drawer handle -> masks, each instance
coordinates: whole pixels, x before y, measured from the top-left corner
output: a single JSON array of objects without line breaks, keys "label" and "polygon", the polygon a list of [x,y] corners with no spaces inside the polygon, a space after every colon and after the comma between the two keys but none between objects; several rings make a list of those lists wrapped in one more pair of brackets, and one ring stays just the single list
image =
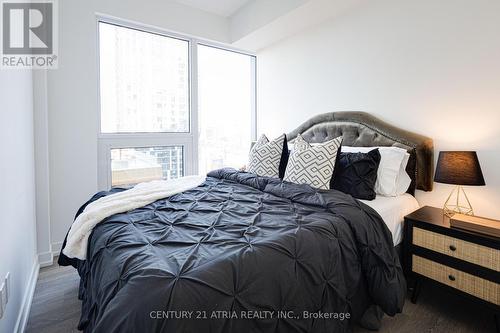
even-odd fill
[{"label": "drawer handle", "polygon": [[454,245],[450,245],[449,248],[451,251],[456,251],[456,247]]},{"label": "drawer handle", "polygon": [[457,279],[452,275],[450,275],[448,276],[449,280],[454,281]]}]

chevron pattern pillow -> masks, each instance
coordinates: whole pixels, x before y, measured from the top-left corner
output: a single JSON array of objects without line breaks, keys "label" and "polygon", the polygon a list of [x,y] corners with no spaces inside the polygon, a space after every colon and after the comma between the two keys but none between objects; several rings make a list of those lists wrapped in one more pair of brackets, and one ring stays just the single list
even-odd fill
[{"label": "chevron pattern pillow", "polygon": [[294,148],[290,155],[283,180],[299,184],[307,184],[315,188],[322,189],[330,189],[330,183],[335,166],[338,151],[342,142],[342,137],[338,137],[329,141],[319,144],[313,146],[306,142],[299,133],[294,143]]},{"label": "chevron pattern pillow", "polygon": [[280,169],[285,169],[282,165],[282,157],[287,156],[287,152],[286,137],[284,133],[281,136],[271,141],[263,134],[251,149],[249,155],[249,160],[247,168],[247,171],[258,175],[278,178],[284,176],[280,173]]}]

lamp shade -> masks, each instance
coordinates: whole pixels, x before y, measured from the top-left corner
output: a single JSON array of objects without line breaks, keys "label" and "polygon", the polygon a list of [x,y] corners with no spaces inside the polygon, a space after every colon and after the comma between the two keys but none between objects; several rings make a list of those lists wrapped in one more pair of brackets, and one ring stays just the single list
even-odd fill
[{"label": "lamp shade", "polygon": [[434,180],[435,182],[458,185],[469,185],[478,186],[485,185],[485,183],[477,155],[475,151],[441,151],[439,154]]}]

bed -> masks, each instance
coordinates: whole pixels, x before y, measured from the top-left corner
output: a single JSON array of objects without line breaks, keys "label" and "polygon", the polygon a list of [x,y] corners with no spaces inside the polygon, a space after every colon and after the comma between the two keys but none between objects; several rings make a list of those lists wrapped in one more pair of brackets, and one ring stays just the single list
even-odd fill
[{"label": "bed", "polygon": [[[81,278],[79,296],[82,301],[82,313],[78,328],[86,332],[308,332],[348,332],[352,321],[360,322],[374,305],[390,316],[401,312],[406,294],[406,285],[389,225],[374,208],[339,191],[331,190],[316,190],[306,185],[287,183],[275,178],[261,177],[232,169],[211,171],[202,185],[134,210],[109,217],[95,227],[89,239],[86,260],[68,258],[61,252],[58,264],[75,266]],[[321,142],[343,134],[345,144],[353,146],[397,146],[407,149],[411,156],[407,169],[412,181],[408,196],[412,195],[415,189],[432,190],[432,140],[391,126],[366,113],[358,112],[337,112],[316,116],[287,135],[291,142],[299,133],[310,142]],[[124,189],[113,189],[96,195],[79,209],[78,216],[90,202]]]}]

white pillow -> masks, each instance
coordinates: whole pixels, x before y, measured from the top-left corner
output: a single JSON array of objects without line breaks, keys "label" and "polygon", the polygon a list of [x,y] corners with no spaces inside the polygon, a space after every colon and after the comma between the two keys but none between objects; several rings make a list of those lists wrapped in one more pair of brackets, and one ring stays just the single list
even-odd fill
[{"label": "white pillow", "polygon": [[396,191],[395,191],[393,196],[397,196],[402,195],[407,191],[411,183],[411,179],[407,172],[406,173],[406,169],[409,159],[410,155],[407,151],[401,165],[400,171],[396,182]]},{"label": "white pillow", "polygon": [[377,173],[377,180],[375,186],[375,192],[380,195],[387,196],[396,196],[404,194],[407,190],[411,182],[411,179],[406,172],[406,168],[410,155],[405,149],[396,147],[359,147],[341,146],[341,152],[360,152],[365,153],[378,148],[381,155],[381,159]]}]

